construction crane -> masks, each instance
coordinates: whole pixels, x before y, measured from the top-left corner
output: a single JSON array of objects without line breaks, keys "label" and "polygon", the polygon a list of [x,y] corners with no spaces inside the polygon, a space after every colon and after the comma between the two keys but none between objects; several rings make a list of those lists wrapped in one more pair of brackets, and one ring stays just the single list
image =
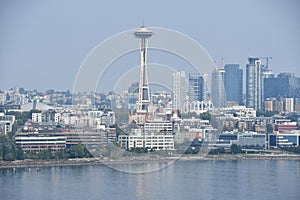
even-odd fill
[{"label": "construction crane", "polygon": [[269,60],[273,58],[272,57],[266,56],[264,57],[259,57],[259,59],[265,59],[266,61],[266,68],[270,67],[269,66]]}]

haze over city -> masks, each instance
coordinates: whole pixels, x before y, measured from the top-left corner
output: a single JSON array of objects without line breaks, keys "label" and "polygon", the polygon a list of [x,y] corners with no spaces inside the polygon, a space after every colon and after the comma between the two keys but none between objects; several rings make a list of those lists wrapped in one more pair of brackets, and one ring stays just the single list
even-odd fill
[{"label": "haze over city", "polygon": [[144,199],[229,199],[233,200],[274,199],[299,199],[300,145],[300,74],[299,65],[300,45],[299,0],[240,0],[146,1],[142,0],[124,1],[87,1],[71,0],[35,1],[1,0],[0,6],[0,199],[18,200],[84,199],[92,200],[105,199],[139,200]]},{"label": "haze over city", "polygon": [[[144,22],[148,27],[163,27],[179,31],[193,38],[205,48],[218,65],[221,65],[221,57],[224,57],[224,63],[237,63],[244,69],[247,62],[247,58],[253,56],[273,56],[270,65],[275,74],[282,72],[293,72],[299,76],[299,66],[298,56],[300,52],[300,43],[299,2],[295,0],[287,1],[257,1],[231,1],[196,1],[177,3],[170,1],[159,1],[143,2],[144,6],[140,9],[141,1],[121,2],[112,1],[108,2],[94,1],[85,2],[81,1],[52,1],[44,2],[28,1],[24,2],[14,1],[2,1],[0,8],[0,23],[1,29],[0,40],[1,44],[0,49],[0,89],[7,89],[17,85],[26,88],[44,90],[51,88],[58,90],[72,90],[73,85],[76,75],[83,60],[95,46],[111,36],[120,32],[138,27]],[[169,63],[168,57],[159,59],[162,64],[167,63],[172,66],[179,65],[176,61]],[[137,54],[131,58],[130,67],[139,65]],[[151,58],[151,52],[149,52],[149,61]]]}]

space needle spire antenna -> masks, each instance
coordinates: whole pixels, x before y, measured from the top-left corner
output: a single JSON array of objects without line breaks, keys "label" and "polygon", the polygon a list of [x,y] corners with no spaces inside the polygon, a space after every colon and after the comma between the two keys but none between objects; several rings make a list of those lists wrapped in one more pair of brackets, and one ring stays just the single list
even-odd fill
[{"label": "space needle spire antenna", "polygon": [[134,36],[140,40],[140,75],[139,88],[139,92],[137,102],[137,112],[146,112],[146,114],[148,110],[148,106],[150,103],[150,94],[149,90],[148,79],[146,63],[147,54],[148,40],[153,34],[153,33],[146,28],[143,24],[138,30],[134,32]]}]

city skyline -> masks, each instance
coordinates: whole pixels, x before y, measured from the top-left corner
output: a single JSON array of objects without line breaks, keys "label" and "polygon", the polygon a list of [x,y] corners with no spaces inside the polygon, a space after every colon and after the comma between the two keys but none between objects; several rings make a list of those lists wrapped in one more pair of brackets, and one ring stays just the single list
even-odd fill
[{"label": "city skyline", "polygon": [[[300,51],[298,34],[300,30],[298,21],[299,15],[297,11],[299,4],[295,1],[284,2],[277,1],[267,2],[242,2],[234,1],[218,2],[219,6],[215,6],[215,2],[202,1],[189,4],[175,4],[167,17],[163,17],[164,10],[168,8],[170,2],[162,2],[159,7],[152,5],[142,12],[135,9],[136,5],[125,4],[123,8],[129,8],[126,12],[117,8],[117,12],[111,13],[103,8],[101,12],[96,8],[106,7],[113,8],[113,3],[101,4],[93,1],[94,5],[76,2],[66,2],[58,5],[58,2],[51,2],[35,4],[29,1],[29,3],[3,2],[1,8],[1,16],[0,25],[3,31],[0,38],[2,44],[0,50],[1,82],[0,80],[1,90],[17,85],[22,87],[43,90],[51,88],[59,90],[72,90],[73,85],[76,74],[81,64],[90,51],[98,44],[116,33],[139,26],[144,19],[148,26],[167,27],[181,32],[190,36],[203,46],[217,63],[223,56],[225,63],[237,63],[245,70],[248,57],[257,56],[273,56],[270,65],[276,75],[282,72],[293,72],[299,75],[297,56]],[[191,11],[183,16],[177,16],[181,9],[188,9]],[[127,67],[138,65],[139,60],[135,58]],[[254,5],[256,9],[255,15],[246,15],[252,12]],[[167,58],[161,58],[162,63],[167,62]],[[64,11],[71,6],[72,9],[68,9],[68,16]],[[78,15],[79,10],[87,15]],[[179,65],[176,61],[168,65]],[[211,10],[218,14],[211,16]],[[151,15],[155,7],[155,15]],[[53,16],[54,8],[56,15]],[[117,13],[116,17],[111,16]],[[209,21],[206,16],[210,16]]]},{"label": "city skyline", "polygon": [[300,53],[300,0],[238,0],[146,1],[140,0],[126,1],[70,0],[34,1],[2,0],[0,5],[0,188],[3,199],[159,199],[295,199],[299,196],[300,146],[300,71],[298,57]]}]

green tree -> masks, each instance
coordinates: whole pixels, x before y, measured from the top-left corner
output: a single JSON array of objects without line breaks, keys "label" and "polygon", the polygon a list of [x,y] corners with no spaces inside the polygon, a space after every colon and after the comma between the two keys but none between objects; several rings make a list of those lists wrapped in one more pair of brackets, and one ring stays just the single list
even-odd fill
[{"label": "green tree", "polygon": [[224,154],[225,152],[225,151],[224,147],[220,147],[216,149],[213,149],[208,153],[213,155],[220,154]]},{"label": "green tree", "polygon": [[24,125],[27,120],[31,118],[31,113],[33,112],[29,111],[31,112],[17,112],[12,111],[5,113],[8,115],[14,115],[16,120],[16,124],[19,126],[20,126]]},{"label": "green tree", "polygon": [[229,128],[228,126],[224,126],[222,130],[224,132],[229,131],[233,131],[233,128]]},{"label": "green tree", "polygon": [[67,154],[66,154],[65,150],[61,150],[57,152],[56,151],[55,158],[62,159],[67,158]]},{"label": "green tree", "polygon": [[2,147],[0,145],[0,160],[3,160],[2,154],[3,155],[2,151]]},{"label": "green tree", "polygon": [[25,152],[25,158],[28,159],[37,159],[37,153],[33,151],[28,151],[30,152]]},{"label": "green tree", "polygon": [[131,150],[130,151],[134,153],[147,153],[147,149],[146,148],[138,147],[134,147],[136,148],[131,148]]},{"label": "green tree", "polygon": [[284,150],[297,154],[300,154],[300,146],[296,146],[298,147],[285,147]]},{"label": "green tree", "polygon": [[236,144],[232,144],[231,147],[231,152],[234,154],[242,153],[242,149],[241,146],[240,146]]},{"label": "green tree", "polygon": [[211,114],[209,112],[205,112],[205,113],[200,114],[200,118],[204,120],[211,120]]},{"label": "green tree", "polygon": [[25,156],[23,151],[22,148],[18,147],[20,148],[17,148],[16,153],[16,159],[19,160],[24,160]]},{"label": "green tree", "polygon": [[82,144],[78,144],[73,146],[69,149],[69,157],[72,158],[81,158],[85,157],[85,153],[84,146]]},{"label": "green tree", "polygon": [[271,124],[267,124],[266,129],[267,129],[267,133],[273,133],[273,128]]},{"label": "green tree", "polygon": [[7,135],[1,135],[0,138],[0,147],[2,150],[2,154],[1,156],[3,160],[8,161],[12,161],[16,159],[16,149],[14,144],[14,140],[12,139]]},{"label": "green tree", "polygon": [[48,160],[52,158],[51,150],[49,149],[45,150],[40,151],[37,155],[37,158],[43,160]]},{"label": "green tree", "polygon": [[11,146],[7,146],[9,145],[5,146],[4,147],[2,151],[3,155],[1,156],[3,156],[3,160],[6,161],[14,161],[16,158],[14,149],[11,148]]}]

